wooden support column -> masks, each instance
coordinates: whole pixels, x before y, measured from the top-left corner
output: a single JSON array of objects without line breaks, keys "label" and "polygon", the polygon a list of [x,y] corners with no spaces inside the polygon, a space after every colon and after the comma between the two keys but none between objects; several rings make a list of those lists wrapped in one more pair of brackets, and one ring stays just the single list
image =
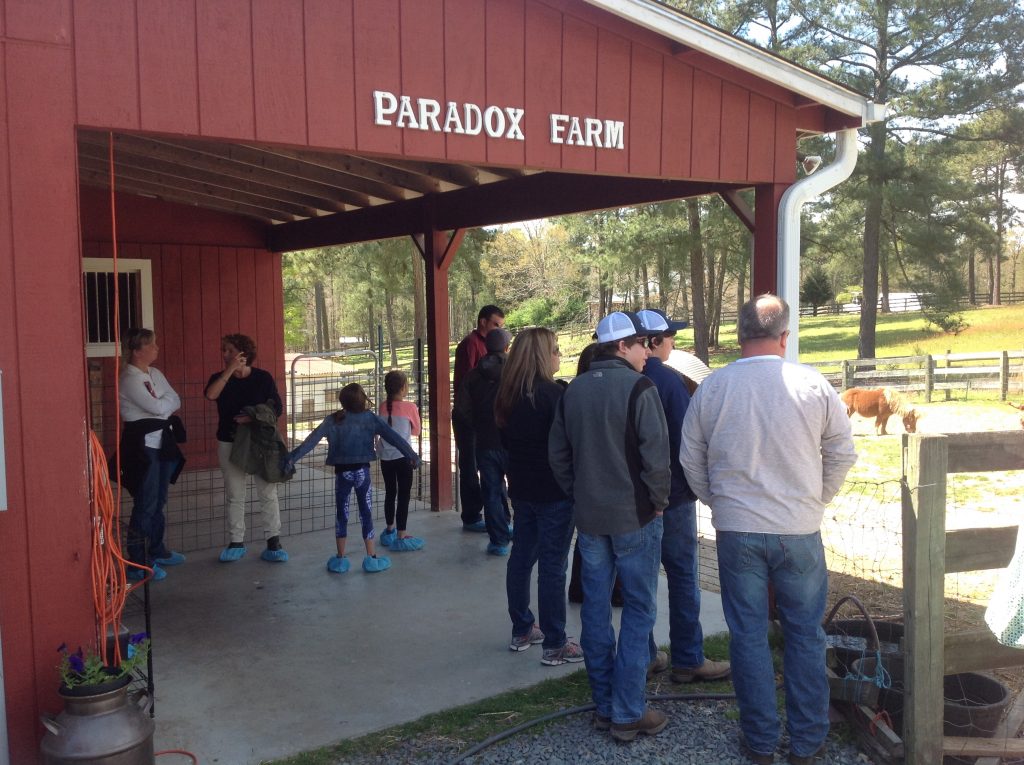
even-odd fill
[{"label": "wooden support column", "polygon": [[755,186],[755,211],[754,249],[751,279],[751,297],[766,293],[779,294],[778,275],[778,251],[779,205],[783,194],[789,186],[788,184],[762,184]]},{"label": "wooden support column", "polygon": [[428,397],[431,507],[433,511],[449,510],[453,508],[451,408],[450,360],[449,351],[449,309],[448,270],[452,259],[464,236],[464,230],[459,229],[450,234],[444,231],[431,230],[415,239],[425,262],[427,317]]}]

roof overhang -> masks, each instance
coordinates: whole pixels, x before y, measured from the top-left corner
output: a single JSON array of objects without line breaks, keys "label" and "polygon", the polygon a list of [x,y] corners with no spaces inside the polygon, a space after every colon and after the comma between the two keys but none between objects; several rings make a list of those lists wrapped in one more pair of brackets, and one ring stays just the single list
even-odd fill
[{"label": "roof overhang", "polygon": [[688,48],[695,49],[815,102],[860,120],[862,126],[885,119],[886,105],[875,103],[863,95],[839,83],[789,62],[739,38],[724,32],[654,0],[583,0],[588,4],[627,20]]}]

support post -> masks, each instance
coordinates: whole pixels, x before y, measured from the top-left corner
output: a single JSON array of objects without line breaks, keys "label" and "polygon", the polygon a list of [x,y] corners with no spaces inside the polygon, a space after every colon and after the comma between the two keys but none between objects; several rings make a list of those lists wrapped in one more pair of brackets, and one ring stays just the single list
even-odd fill
[{"label": "support post", "polygon": [[778,280],[778,242],[779,206],[782,197],[789,184],[762,184],[755,187],[754,234],[754,253],[751,268],[751,297],[766,293],[779,293]]},{"label": "support post", "polygon": [[946,478],[948,459],[948,442],[944,435],[904,434],[903,439],[904,460],[902,494],[903,540],[903,590],[906,658],[905,673],[904,735],[907,765],[926,765],[941,762],[943,749],[944,595]]},{"label": "support post", "polygon": [[451,389],[450,378],[448,269],[454,255],[461,243],[465,231],[457,230],[450,235],[445,231],[431,230],[414,239],[424,258],[425,266],[427,309],[427,362],[429,386],[429,401],[428,406],[431,468],[430,475],[431,508],[434,512],[453,508],[451,438]]}]

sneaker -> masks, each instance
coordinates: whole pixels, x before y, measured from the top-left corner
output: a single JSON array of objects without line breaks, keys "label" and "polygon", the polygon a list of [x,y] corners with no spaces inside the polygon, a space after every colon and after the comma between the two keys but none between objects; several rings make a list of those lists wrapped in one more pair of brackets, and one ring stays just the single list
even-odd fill
[{"label": "sneaker", "polygon": [[568,639],[562,647],[553,649],[544,649],[541,661],[542,664],[548,666],[556,666],[567,663],[575,663],[583,661],[584,657],[582,649],[577,642]]},{"label": "sneaker", "polygon": [[655,657],[650,663],[647,670],[647,678],[650,679],[655,675],[668,669],[670,664],[668,654],[664,651],[658,650]]},{"label": "sneaker", "polygon": [[265,549],[261,554],[261,559],[268,562],[287,562],[289,558],[288,553],[283,549],[279,548],[275,550]]},{"label": "sneaker", "polygon": [[512,639],[509,646],[510,650],[518,652],[526,650],[533,644],[543,643],[544,635],[535,621],[531,626],[530,631],[525,635],[519,636],[513,635]]},{"label": "sneaker", "polygon": [[335,555],[330,558],[327,563],[327,570],[332,573],[341,574],[347,572],[350,568],[350,563],[348,558]]},{"label": "sneaker", "polygon": [[610,730],[612,737],[619,741],[628,742],[632,741],[641,733],[650,736],[658,735],[667,725],[668,719],[665,713],[648,706],[641,719],[632,723],[612,723]]},{"label": "sneaker", "polygon": [[[149,573],[143,569],[131,567],[126,571],[126,579],[131,582],[143,582]],[[153,573],[150,581],[156,582],[165,579],[167,574],[159,565],[153,564]]]},{"label": "sneaker", "polygon": [[186,558],[183,554],[174,551],[170,551],[167,556],[155,558],[154,562],[162,566],[170,566],[179,565],[185,562]]},{"label": "sneaker", "polygon": [[375,573],[384,571],[391,567],[391,563],[390,558],[383,556],[372,556],[366,555],[363,560],[362,567],[366,573]]},{"label": "sneaker", "polygon": [[485,521],[481,519],[473,523],[463,523],[463,530],[467,532],[484,533],[487,531]]},{"label": "sneaker", "polygon": [[678,684],[685,683],[711,681],[724,679],[730,677],[731,667],[729,661],[714,661],[706,659],[701,666],[693,668],[685,668],[673,667],[670,676],[671,681]]},{"label": "sneaker", "polygon": [[612,722],[610,717],[604,716],[595,711],[592,716],[592,724],[595,730],[602,731],[607,731],[611,729]]},{"label": "sneaker", "polygon": [[487,553],[491,555],[500,556],[507,556],[509,553],[509,547],[506,545],[501,545],[493,543],[489,543],[487,547]]},{"label": "sneaker", "polygon": [[219,557],[220,562],[232,562],[240,560],[246,553],[246,548],[242,545],[230,545],[222,551]]},{"label": "sneaker", "polygon": [[821,745],[813,754],[805,756],[796,755],[791,751],[788,757],[788,761],[789,765],[815,765],[818,763],[824,763],[827,749],[827,742]]},{"label": "sneaker", "polygon": [[386,530],[379,536],[379,543],[385,547],[389,547],[396,541],[398,533],[396,528],[390,530]]},{"label": "sneaker", "polygon": [[396,539],[391,545],[391,550],[399,552],[414,551],[421,550],[424,546],[423,540],[415,537],[410,536]]},{"label": "sneaker", "polygon": [[772,765],[775,761],[774,753],[760,753],[752,750],[746,740],[745,736],[740,731],[739,736],[739,746],[742,754],[756,765]]}]

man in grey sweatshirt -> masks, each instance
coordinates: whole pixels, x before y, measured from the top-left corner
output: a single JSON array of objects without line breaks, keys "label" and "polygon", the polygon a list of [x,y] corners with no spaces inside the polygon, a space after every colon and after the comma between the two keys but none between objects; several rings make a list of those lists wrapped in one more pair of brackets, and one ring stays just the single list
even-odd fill
[{"label": "man in grey sweatshirt", "polygon": [[[655,622],[658,575],[663,527],[661,515],[667,504],[671,480],[668,435],[664,411],[655,385],[640,373],[648,355],[642,339],[647,333],[635,315],[616,311],[600,321],[597,328],[598,354],[588,371],[574,380],[558,403],[549,438],[549,460],[556,480],[573,501],[582,559],[583,606],[581,640],[595,707],[594,726],[623,741],[632,741],[640,733],[656,735],[668,722],[664,712],[645,706],[646,674],[651,657],[648,639]],[[611,619],[610,595],[617,571],[624,601],[617,646]]]},{"label": "man in grey sweatshirt", "polygon": [[702,502],[710,506],[716,535],[723,610],[731,633],[730,650],[733,681],[739,706],[743,748],[754,763],[772,764],[780,735],[773,665],[768,642],[768,583],[772,583],[784,637],[784,681],[790,765],[810,765],[823,759],[828,731],[829,690],[825,668],[825,636],[821,627],[827,596],[827,573],[820,533],[823,510],[839,490],[856,459],[846,410],[832,386],[815,369],[785,361],[790,307],[775,295],[762,295],[741,306],[738,330],[742,358],[708,377],[697,390],[684,417],[680,458],[690,487]]}]

